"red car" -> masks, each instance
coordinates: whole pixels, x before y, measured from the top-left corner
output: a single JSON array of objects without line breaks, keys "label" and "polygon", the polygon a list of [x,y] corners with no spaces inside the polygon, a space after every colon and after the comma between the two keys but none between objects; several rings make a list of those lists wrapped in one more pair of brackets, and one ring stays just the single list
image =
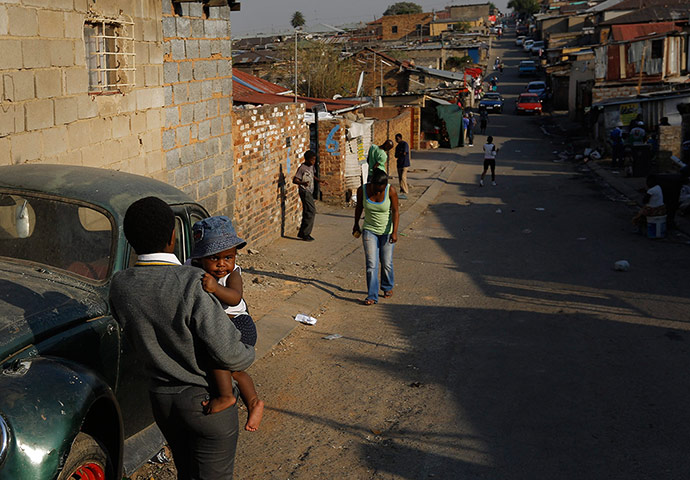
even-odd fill
[{"label": "red car", "polygon": [[522,93],[519,97],[516,103],[516,114],[525,113],[534,113],[538,115],[542,114],[542,104],[537,94],[529,93]]}]

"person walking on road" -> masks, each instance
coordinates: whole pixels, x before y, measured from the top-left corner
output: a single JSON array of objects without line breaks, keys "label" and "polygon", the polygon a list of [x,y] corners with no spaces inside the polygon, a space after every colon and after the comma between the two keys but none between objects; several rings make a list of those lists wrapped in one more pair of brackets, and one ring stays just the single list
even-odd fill
[{"label": "person walking on road", "polygon": [[484,179],[488,169],[491,168],[492,185],[495,186],[497,185],[495,181],[495,167],[496,165],[495,160],[498,150],[493,143],[493,137],[489,136],[486,143],[483,147],[484,155],[483,172],[482,172],[479,184],[483,187],[484,185]]},{"label": "person walking on road", "polygon": [[470,121],[468,116],[466,112],[462,118],[462,132],[463,146],[469,142],[468,138],[469,134],[469,129]]},{"label": "person walking on road", "polygon": [[486,130],[488,122],[488,113],[486,109],[483,109],[480,114],[480,132],[483,136],[486,132]]},{"label": "person walking on road", "polygon": [[368,175],[372,175],[375,169],[380,169],[386,172],[388,171],[387,167],[388,153],[393,147],[393,142],[388,138],[384,143],[379,146],[375,145],[371,145],[367,155],[368,171]]},{"label": "person walking on road", "polygon": [[319,182],[324,185],[328,183],[321,180],[314,175],[314,166],[316,159],[316,153],[311,150],[307,150],[304,155],[304,161],[297,170],[292,182],[299,186],[299,194],[302,204],[303,211],[301,225],[298,233],[298,237],[305,241],[313,241],[314,239],[311,235],[314,223],[316,212],[316,208],[313,196],[314,186],[314,182]]},{"label": "person walking on road", "polygon": [[208,369],[217,368],[244,372],[254,361],[254,348],[240,342],[241,334],[225,313],[219,302],[204,290],[201,281],[203,271],[195,267],[181,265],[175,254],[175,214],[167,203],[157,197],[146,197],[135,202],[126,210],[123,226],[125,237],[138,255],[136,266],[116,273],[112,279],[109,296],[114,316],[120,324],[126,337],[141,359],[149,385],[149,396],[155,421],[172,450],[179,479],[215,480],[232,478],[238,437],[238,416],[236,403],[214,414],[205,414],[204,405],[212,396]]},{"label": "person walking on road", "polygon": [[468,128],[467,132],[468,140],[468,146],[472,147],[473,145],[474,129],[476,125],[476,119],[471,112],[469,113],[468,114]]},{"label": "person walking on road", "polygon": [[[370,177],[368,183],[358,188],[357,195],[357,203],[354,220],[353,235],[361,234],[365,253],[366,265],[367,296],[363,303],[367,305],[372,305],[378,302],[379,288],[383,289],[383,298],[392,297],[394,284],[393,253],[394,245],[397,241],[399,218],[398,196],[394,187],[388,184],[388,176],[386,172],[377,168]],[[364,222],[361,230],[358,222],[364,212]],[[381,281],[380,286],[378,276],[379,262],[381,269]]]},{"label": "person walking on road", "polygon": [[407,199],[407,193],[409,192],[409,188],[407,180],[407,173],[410,166],[410,151],[408,143],[403,140],[402,134],[399,133],[395,135],[396,144],[395,154],[399,179],[400,190],[399,199]]}]

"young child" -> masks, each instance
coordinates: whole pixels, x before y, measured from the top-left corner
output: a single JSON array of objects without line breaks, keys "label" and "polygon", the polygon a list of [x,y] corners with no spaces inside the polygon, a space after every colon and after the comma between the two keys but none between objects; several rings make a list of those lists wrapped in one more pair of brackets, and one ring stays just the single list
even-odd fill
[{"label": "young child", "polygon": [[480,186],[484,186],[484,179],[488,169],[491,168],[492,185],[496,187],[495,176],[495,167],[496,165],[495,160],[498,150],[493,143],[493,137],[488,135],[486,144],[484,144],[483,148],[484,154],[484,158],[483,171],[479,182]]},{"label": "young child", "polygon": [[[243,248],[247,243],[238,237],[229,218],[225,216],[215,216],[196,222],[193,227],[195,245],[191,256],[193,265],[201,268],[206,272],[202,280],[203,289],[217,298],[220,302],[231,320],[242,335],[241,340],[244,344],[254,346],[257,338],[256,326],[248,313],[247,306],[243,299],[243,290],[240,267],[235,263],[237,250]],[[248,410],[248,419],[244,430],[256,431],[262,419],[265,402],[259,399],[252,378],[244,371],[232,372],[215,368],[212,372],[218,395],[210,400],[205,406],[206,413],[215,413],[233,405],[236,401],[233,391],[232,378],[237,381],[241,396]]]},{"label": "young child", "polygon": [[653,176],[647,176],[646,183],[647,189],[644,196],[644,202],[645,204],[633,218],[632,222],[635,227],[639,229],[646,229],[646,217],[661,216],[666,215],[666,207],[664,203],[663,192],[661,187]]}]

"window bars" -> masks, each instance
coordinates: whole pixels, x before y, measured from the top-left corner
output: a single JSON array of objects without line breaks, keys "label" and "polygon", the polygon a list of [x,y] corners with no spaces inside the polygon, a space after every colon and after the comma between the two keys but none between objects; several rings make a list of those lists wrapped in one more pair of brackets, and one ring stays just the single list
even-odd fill
[{"label": "window bars", "polygon": [[84,34],[86,61],[89,77],[89,93],[105,93],[120,92],[123,87],[133,87],[135,83],[135,74],[134,23],[129,16],[127,20],[120,19],[116,20],[104,18],[89,18],[84,25]]}]

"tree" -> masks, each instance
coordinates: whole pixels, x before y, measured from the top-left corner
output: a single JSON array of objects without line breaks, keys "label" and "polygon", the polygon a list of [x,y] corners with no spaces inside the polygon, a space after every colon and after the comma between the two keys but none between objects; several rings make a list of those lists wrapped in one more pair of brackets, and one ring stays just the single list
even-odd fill
[{"label": "tree", "polygon": [[[344,96],[354,96],[357,84],[358,74],[351,62],[340,61],[340,49],[332,45],[308,41],[298,42],[297,62],[298,74],[297,91],[298,95],[321,98],[331,98],[337,94]],[[290,89],[294,89],[294,43],[282,45],[282,50],[278,56],[282,57],[285,61],[275,63],[267,79],[273,82],[278,83]]]},{"label": "tree", "polygon": [[301,27],[305,24],[305,20],[303,15],[300,11],[296,11],[293,15],[291,19],[291,24],[293,28],[297,28]]},{"label": "tree", "polygon": [[510,0],[507,6],[508,8],[512,8],[519,16],[523,17],[527,17],[535,14],[540,11],[540,4],[538,0]]},{"label": "tree", "polygon": [[456,32],[466,33],[467,32],[471,29],[470,23],[466,22],[459,22],[453,25],[453,30]]},{"label": "tree", "polygon": [[415,3],[411,2],[398,2],[388,7],[383,14],[384,16],[391,15],[398,15],[407,14],[422,13],[423,11],[421,6]]},{"label": "tree", "polygon": [[489,2],[489,13],[491,14],[495,14],[499,11],[498,10],[496,6],[493,2]]}]

